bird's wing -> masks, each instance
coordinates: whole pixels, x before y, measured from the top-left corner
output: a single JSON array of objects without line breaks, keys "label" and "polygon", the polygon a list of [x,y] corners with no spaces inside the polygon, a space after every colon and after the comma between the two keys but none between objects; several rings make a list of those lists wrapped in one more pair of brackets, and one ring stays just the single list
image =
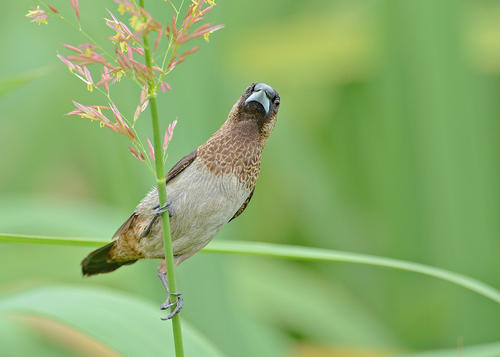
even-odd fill
[{"label": "bird's wing", "polygon": [[242,205],[235,214],[229,221],[229,222],[234,219],[238,217],[246,208],[250,201],[253,195],[254,191],[254,188],[250,193],[249,195]]},{"label": "bird's wing", "polygon": [[119,236],[123,233],[128,230],[130,226],[131,226],[137,217],[137,214],[134,212],[118,229],[114,234],[112,238],[118,237]]},{"label": "bird's wing", "polygon": [[[197,155],[197,149],[196,149],[181,159],[171,168],[166,177],[166,184],[175,177],[192,163],[195,159]],[[129,229],[129,228],[134,222],[138,215],[135,211],[118,229],[114,234],[113,238],[117,237]]]},{"label": "bird's wing", "polygon": [[170,181],[186,168],[194,161],[197,156],[197,148],[193,151],[185,156],[176,163],[170,170],[167,174],[166,179],[166,184]]}]

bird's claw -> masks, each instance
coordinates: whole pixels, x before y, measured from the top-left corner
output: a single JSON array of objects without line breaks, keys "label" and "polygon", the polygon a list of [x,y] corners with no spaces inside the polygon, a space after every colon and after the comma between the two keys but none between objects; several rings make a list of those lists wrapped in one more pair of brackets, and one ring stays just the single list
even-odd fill
[{"label": "bird's claw", "polygon": [[166,203],[161,206],[160,205],[160,204],[156,205],[152,208],[153,210],[153,216],[143,231],[140,236],[140,238],[143,238],[149,235],[151,231],[151,229],[158,218],[161,214],[168,211],[169,214],[169,218],[173,216],[173,212],[171,206],[170,208],[171,203],[172,202],[168,201]]},{"label": "bird's claw", "polygon": [[[174,317],[181,310],[183,306],[183,302],[182,293],[178,292],[170,293],[167,279],[165,275],[159,269],[158,275],[165,289],[167,294],[167,298],[164,302],[160,307],[161,310],[165,310],[175,305],[175,307],[167,317],[161,318],[161,320],[168,320]],[[171,302],[170,299],[171,296],[175,296],[175,301]]]},{"label": "bird's claw", "polygon": [[179,299],[183,300],[182,299],[182,293],[178,292],[174,293],[171,293],[169,294],[177,297],[177,300],[174,302],[170,302],[170,295],[160,307],[161,310],[165,310],[172,306],[176,304]]},{"label": "bird's claw", "polygon": [[172,209],[170,207],[171,203],[172,202],[168,201],[166,203],[161,206],[160,205],[160,204],[154,206],[153,209],[153,214],[156,216],[158,216],[165,212],[169,211],[169,217],[172,217],[173,215]]},{"label": "bird's claw", "polygon": [[175,307],[171,313],[166,317],[162,317],[161,320],[167,320],[171,319],[178,313],[179,313],[183,306],[183,300],[182,295],[179,291],[175,293],[171,293],[169,294],[175,296],[176,296],[176,301],[172,302],[170,302],[170,296],[169,296],[161,306],[160,308],[163,310],[166,310],[173,306],[175,306]]}]

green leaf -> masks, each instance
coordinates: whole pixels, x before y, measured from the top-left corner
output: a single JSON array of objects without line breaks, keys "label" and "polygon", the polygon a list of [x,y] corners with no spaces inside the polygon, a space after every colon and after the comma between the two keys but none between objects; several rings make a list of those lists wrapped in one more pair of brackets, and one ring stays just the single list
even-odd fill
[{"label": "green leaf", "polygon": [[0,80],[0,98],[7,94],[24,85],[48,73],[50,71],[46,68],[41,68],[36,70],[20,75]]},{"label": "green leaf", "polygon": [[463,357],[495,357],[500,356],[500,342],[493,343],[452,349],[440,350],[424,352],[407,354],[394,356],[395,357],[454,357],[458,356]]},{"label": "green leaf", "polygon": [[[419,273],[447,281],[475,292],[487,298],[500,304],[500,291],[489,285],[464,275],[438,268],[417,263],[382,257],[326,249],[306,247],[253,242],[225,241],[213,241],[201,251],[212,253],[238,254],[256,256],[263,256],[301,260],[337,262],[343,262],[376,266]],[[0,242],[39,244],[74,245],[81,245],[95,246],[108,243],[108,240],[68,238],[41,237],[7,234],[0,234]]]},{"label": "green leaf", "polygon": [[57,346],[41,336],[27,326],[18,323],[12,318],[4,318],[3,315],[0,319],[0,337],[1,355],[4,356],[26,356],[49,357],[64,357],[75,356],[65,348],[67,346]]},{"label": "green leaf", "polygon": [[[161,321],[162,312],[155,306],[147,302],[116,291],[97,288],[84,288],[68,286],[53,286],[36,288],[7,297],[0,301],[0,314],[5,314],[23,316],[38,316],[48,318],[67,325],[100,342],[121,355],[132,356],[175,356],[171,326],[171,321]],[[183,328],[186,356],[200,356],[217,357],[221,355],[202,335],[183,321]]]},{"label": "green leaf", "polygon": [[430,276],[447,281],[471,290],[492,300],[500,304],[500,292],[493,287],[477,280],[457,273],[434,267],[412,262],[389,258],[326,249],[263,243],[251,242],[225,241],[210,242],[212,243],[203,251],[215,253],[227,253],[260,256],[268,256],[286,258],[291,258],[300,260],[342,262],[370,265],[414,272]]},{"label": "green leaf", "polygon": [[[305,268],[302,264],[289,261],[267,261],[259,260],[257,265],[254,259],[243,259],[239,257],[232,262],[234,267],[231,271],[237,299],[243,301],[253,313],[270,324],[278,325],[287,331],[292,331],[310,341],[320,342],[324,345],[334,342],[342,345],[392,348],[401,347],[396,336],[378,315],[367,308],[361,299],[347,289],[341,281],[335,280],[333,284],[331,280],[326,279],[313,270]],[[301,306],[300,311],[296,307]]]}]

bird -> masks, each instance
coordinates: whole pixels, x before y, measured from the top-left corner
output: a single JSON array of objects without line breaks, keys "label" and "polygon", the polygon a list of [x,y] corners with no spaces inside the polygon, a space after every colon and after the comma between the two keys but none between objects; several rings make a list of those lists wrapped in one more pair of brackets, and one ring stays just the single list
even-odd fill
[{"label": "bird", "polygon": [[[252,198],[260,171],[262,153],[267,141],[275,126],[280,103],[280,97],[277,91],[265,83],[253,83],[244,92],[232,107],[225,122],[206,142],[178,161],[166,174],[167,203],[160,207],[157,187],[153,188],[137,206],[128,219],[119,227],[110,243],[92,252],[81,261],[82,275],[87,276],[111,272],[122,266],[134,263],[140,259],[164,259],[163,237],[160,216],[164,211],[169,213],[174,261],[175,267],[205,247],[224,226],[242,214]],[[177,305],[166,319],[172,318],[182,307],[181,292],[170,293],[166,276],[165,260],[158,267],[158,274],[167,292],[167,298],[160,308],[166,309],[176,303],[170,303],[170,295],[177,295]]]}]

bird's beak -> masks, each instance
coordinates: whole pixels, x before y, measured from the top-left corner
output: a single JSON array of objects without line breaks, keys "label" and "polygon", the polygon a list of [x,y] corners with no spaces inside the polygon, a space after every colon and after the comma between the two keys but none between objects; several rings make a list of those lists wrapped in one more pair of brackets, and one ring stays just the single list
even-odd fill
[{"label": "bird's beak", "polygon": [[263,107],[267,115],[269,111],[270,105],[270,100],[274,97],[275,93],[274,89],[267,85],[263,83],[258,83],[260,84],[255,85],[253,93],[246,99],[245,104],[254,101],[260,103]]}]

